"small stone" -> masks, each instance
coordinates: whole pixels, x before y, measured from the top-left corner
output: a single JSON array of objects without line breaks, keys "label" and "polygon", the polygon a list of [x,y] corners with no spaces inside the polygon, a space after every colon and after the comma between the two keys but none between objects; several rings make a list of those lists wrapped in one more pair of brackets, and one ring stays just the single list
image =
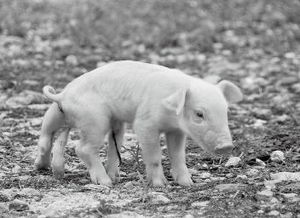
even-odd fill
[{"label": "small stone", "polygon": [[34,118],[30,119],[26,119],[29,121],[30,125],[34,127],[39,126],[42,124],[42,118]]},{"label": "small stone", "polygon": [[247,178],[247,176],[245,175],[238,175],[237,178],[246,180]]},{"label": "small stone", "polygon": [[145,218],[145,216],[144,216],[132,211],[124,211],[118,214],[111,214],[104,216],[107,218]]},{"label": "small stone", "polygon": [[78,65],[78,61],[77,57],[73,55],[68,55],[70,56],[67,56],[65,60],[67,64],[73,66],[77,66]]},{"label": "small stone", "polygon": [[271,216],[277,216],[281,213],[279,211],[273,210],[269,212],[268,215]]},{"label": "small stone", "polygon": [[28,108],[32,110],[42,110],[42,111],[46,110],[51,106],[48,104],[30,104],[32,105],[28,105]]},{"label": "small stone", "polygon": [[0,214],[2,214],[2,215],[7,213],[8,211],[8,209],[5,203],[0,203]]},{"label": "small stone", "polygon": [[208,172],[203,172],[205,173],[202,173],[198,176],[202,179],[207,179],[211,177],[211,174]]},{"label": "small stone", "polygon": [[246,185],[238,183],[237,184],[235,183],[230,183],[228,184],[220,184],[215,187],[215,189],[216,189],[222,192],[234,192],[245,188],[246,186]]},{"label": "small stone", "polygon": [[18,195],[26,197],[30,197],[31,198],[35,196],[40,196],[40,192],[38,190],[31,188],[25,188],[21,190],[18,194]]},{"label": "small stone", "polygon": [[296,57],[295,53],[291,52],[287,52],[289,53],[285,53],[284,57],[285,55],[285,58],[290,59],[294,59]]},{"label": "small stone", "polygon": [[12,169],[12,173],[16,173],[14,174],[20,173],[22,168],[18,165],[15,165]]},{"label": "small stone", "polygon": [[12,108],[17,108],[22,107],[35,103],[40,103],[45,101],[45,98],[42,93],[37,92],[29,90],[25,90],[20,93],[14,96],[13,96],[6,101],[6,105]]},{"label": "small stone", "polygon": [[149,193],[149,195],[153,203],[158,204],[164,203],[168,203],[170,202],[170,198],[169,200],[165,195],[164,197],[164,193],[156,192],[153,192]]},{"label": "small stone", "polygon": [[193,202],[191,205],[191,207],[199,207],[197,208],[201,207],[205,207],[211,202],[209,201],[195,201],[197,202]]},{"label": "small stone", "polygon": [[257,213],[260,214],[264,213],[264,211],[262,210],[258,210]]},{"label": "small stone", "polygon": [[300,199],[296,193],[282,193],[281,195],[285,198],[290,202],[296,202],[300,201]]},{"label": "small stone", "polygon": [[226,179],[225,177],[211,177],[210,180],[213,181],[222,181]]},{"label": "small stone", "polygon": [[88,184],[83,186],[86,187],[84,188],[91,190],[96,191],[107,194],[108,193],[110,192],[110,187],[108,187],[104,185]]},{"label": "small stone", "polygon": [[235,175],[232,173],[228,173],[224,176],[227,178],[233,178]]},{"label": "small stone", "polygon": [[268,180],[270,181],[265,181],[264,184],[267,190],[268,189],[270,190],[276,188],[276,183],[277,183],[281,181],[273,180]]},{"label": "small stone", "polygon": [[195,217],[191,214],[187,214],[182,218],[193,218]]},{"label": "small stone", "polygon": [[0,192],[0,202],[8,202],[10,200],[10,196],[4,192]]},{"label": "small stone", "polygon": [[257,158],[255,160],[258,165],[264,167],[267,165],[261,160]]},{"label": "small stone", "polygon": [[29,210],[29,207],[27,203],[23,201],[16,199],[12,201],[9,205],[9,210],[23,211],[28,210]]},{"label": "small stone", "polygon": [[208,169],[208,166],[205,162],[203,165],[202,163],[202,167],[206,169]]},{"label": "small stone", "polygon": [[227,162],[226,161],[225,167],[236,166],[240,163],[241,159],[240,157],[230,157]]},{"label": "small stone", "polygon": [[124,186],[124,188],[125,188],[130,190],[134,188],[134,185],[132,181],[127,182]]},{"label": "small stone", "polygon": [[264,190],[257,193],[257,198],[260,200],[266,201],[267,200],[271,200],[271,199],[273,196],[273,192],[270,190]]},{"label": "small stone", "polygon": [[292,85],[292,89],[297,93],[300,93],[300,83],[297,83]]},{"label": "small stone", "polygon": [[282,151],[276,150],[277,151],[273,151],[271,154],[271,160],[274,162],[280,163],[284,161],[285,157],[284,158],[284,153]]},{"label": "small stone", "polygon": [[255,176],[259,174],[259,170],[253,168],[248,170],[247,169],[246,175],[251,177]]},{"label": "small stone", "polygon": [[288,212],[284,214],[280,214],[282,215],[279,217],[284,218],[292,218],[293,216],[292,212]]},{"label": "small stone", "polygon": [[280,172],[278,173],[271,173],[270,176],[273,180],[282,181],[300,181],[300,172]]}]

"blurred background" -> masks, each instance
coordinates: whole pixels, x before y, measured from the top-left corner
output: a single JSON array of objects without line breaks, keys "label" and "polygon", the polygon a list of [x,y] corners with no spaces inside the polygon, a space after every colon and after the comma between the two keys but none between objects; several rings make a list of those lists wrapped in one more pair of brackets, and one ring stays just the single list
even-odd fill
[{"label": "blurred background", "polygon": [[[0,71],[1,78],[8,71],[19,71],[14,68],[22,67],[23,71],[30,70],[27,76],[34,75],[39,78],[44,71],[43,77],[52,77],[51,69],[56,68],[62,76],[66,70],[75,76],[101,65],[105,62],[122,59],[131,59],[157,63],[183,69],[186,73],[199,74],[220,74],[224,71],[235,71],[235,74],[242,74],[246,71],[262,71],[266,64],[261,62],[272,62],[273,67],[283,57],[296,60],[296,55],[299,55],[300,27],[300,2],[296,0],[283,1],[277,0],[218,0],[214,1],[206,0],[151,0],[88,0],[84,1],[76,0],[0,0],[0,7]],[[72,69],[66,69],[63,65],[72,66]],[[11,75],[20,79],[20,75]],[[266,56],[271,57],[267,60],[263,60]]]}]

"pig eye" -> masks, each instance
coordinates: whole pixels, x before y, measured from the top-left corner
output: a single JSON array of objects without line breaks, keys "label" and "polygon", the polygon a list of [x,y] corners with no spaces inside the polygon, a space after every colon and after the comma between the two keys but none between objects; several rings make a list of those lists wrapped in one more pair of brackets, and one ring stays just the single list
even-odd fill
[{"label": "pig eye", "polygon": [[204,119],[204,115],[202,111],[195,111],[194,120],[198,123],[203,121]]},{"label": "pig eye", "polygon": [[196,116],[199,118],[202,118],[203,120],[204,116],[202,112],[196,112]]}]

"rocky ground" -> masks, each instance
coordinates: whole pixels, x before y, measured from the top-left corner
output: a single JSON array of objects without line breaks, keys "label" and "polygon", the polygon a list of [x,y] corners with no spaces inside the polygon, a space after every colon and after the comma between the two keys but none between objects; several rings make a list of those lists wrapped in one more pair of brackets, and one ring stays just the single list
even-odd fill
[{"label": "rocky ground", "polygon": [[[263,0],[259,1],[234,0],[230,1],[195,1],[191,0],[149,1],[139,0],[125,1],[96,1],[13,0],[0,2],[0,217],[195,217],[300,217],[300,48],[300,3],[294,0],[284,2]],[[128,128],[122,150],[121,181],[112,188],[91,184],[84,165],[77,157],[74,150],[79,138],[77,130],[72,132],[66,150],[66,173],[62,180],[54,180],[51,171],[36,172],[33,167],[40,127],[44,113],[50,104],[41,93],[41,89],[46,83],[61,89],[74,78],[98,66],[119,59],[129,59],[161,64],[167,66],[177,68],[197,77],[208,77],[212,80],[227,79],[234,81],[243,90],[245,97],[241,103],[232,106],[229,113],[230,124],[235,146],[232,158],[212,158],[191,141],[187,143],[187,163],[196,185],[188,188],[180,187],[172,181],[169,171],[170,167],[163,138],[161,142],[164,156],[163,164],[169,183],[165,188],[152,188],[147,186],[144,175],[144,168],[134,133]],[[105,160],[105,149],[99,155]]]}]

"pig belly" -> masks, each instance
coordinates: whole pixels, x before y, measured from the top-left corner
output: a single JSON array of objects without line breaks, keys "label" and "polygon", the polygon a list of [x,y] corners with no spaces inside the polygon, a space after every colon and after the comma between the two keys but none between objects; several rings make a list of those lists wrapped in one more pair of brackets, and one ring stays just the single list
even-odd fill
[{"label": "pig belly", "polygon": [[123,122],[131,123],[134,121],[136,114],[137,107],[133,102],[129,101],[118,101],[110,105],[110,107],[112,115],[112,119],[117,120]]}]

